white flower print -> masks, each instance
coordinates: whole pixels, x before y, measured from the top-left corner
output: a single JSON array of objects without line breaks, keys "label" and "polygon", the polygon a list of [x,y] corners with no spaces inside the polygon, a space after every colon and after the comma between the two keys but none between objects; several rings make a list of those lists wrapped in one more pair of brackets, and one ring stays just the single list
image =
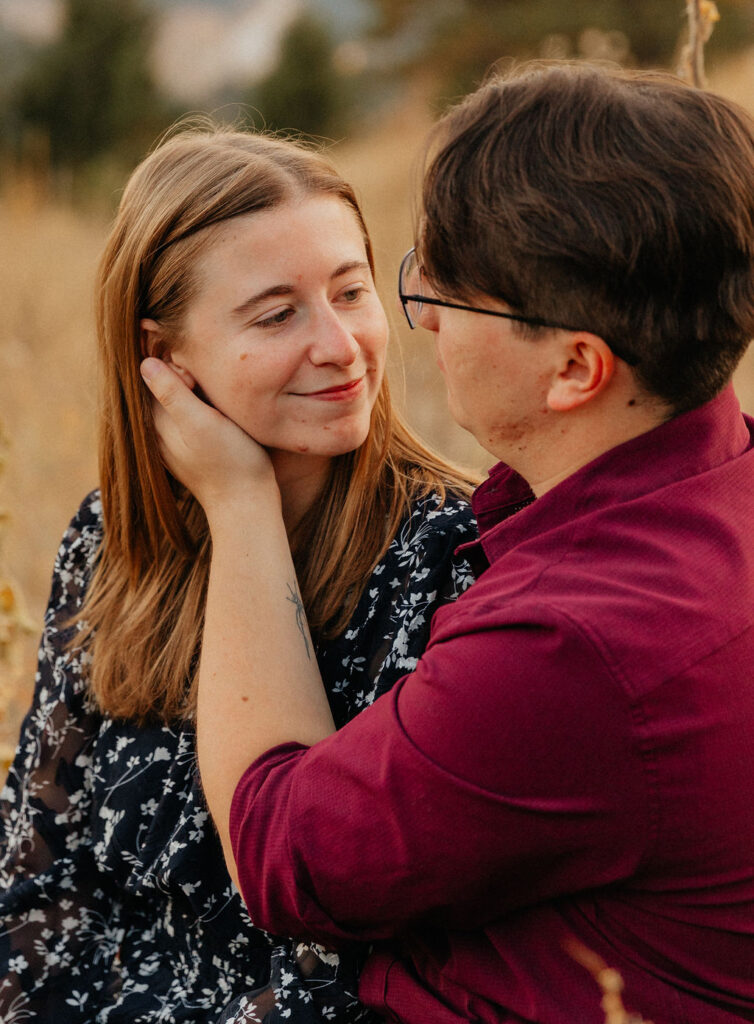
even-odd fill
[{"label": "white flower print", "polygon": [[[18,750],[0,799],[0,1019],[4,1023],[105,1024],[130,1020],[142,1024],[247,1024],[251,1022],[306,1024],[372,1024],[374,1017],[356,999],[358,970],[365,951],[356,949],[338,955],[268,935],[254,927],[230,878],[197,776],[194,732],[191,724],[140,726],[98,713],[87,693],[88,654],[72,646],[69,622],[83,600],[102,538],[102,506],[97,493],[86,499],[65,536],[57,558],[40,651],[34,703],[22,729]],[[472,580],[468,566],[453,557],[454,548],[474,535],[469,507],[454,499],[441,507],[433,495],[416,502],[367,586],[343,634],[318,648],[317,656],[338,725],[389,690],[425,647],[433,609],[457,597]],[[307,976],[300,970],[297,955],[307,951],[316,968]]]}]

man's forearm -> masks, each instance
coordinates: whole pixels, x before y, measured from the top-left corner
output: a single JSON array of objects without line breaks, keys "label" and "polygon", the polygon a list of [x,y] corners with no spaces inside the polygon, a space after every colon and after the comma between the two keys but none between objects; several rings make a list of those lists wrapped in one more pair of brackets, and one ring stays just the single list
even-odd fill
[{"label": "man's forearm", "polygon": [[199,765],[207,801],[219,832],[232,878],[237,878],[229,838],[229,811],[236,785],[247,766],[262,753],[281,742],[296,740],[309,746],[334,731],[300,598],[282,516],[280,494],[268,454],[235,424],[194,395],[181,378],[159,359],[149,358],[142,363],[142,374],[156,400],[153,409],[162,454],[171,472],[194,494],[206,513],[212,537],[213,551],[210,569],[198,687],[197,738]]},{"label": "man's forearm", "polygon": [[206,798],[217,827],[232,876],[236,877],[229,836],[229,812],[234,790],[245,769],[258,756],[279,743],[295,740],[310,746],[335,730],[319,672],[282,521],[274,500],[262,506],[256,494],[253,521],[249,521],[248,506],[227,504],[211,520],[213,546],[199,677],[197,727],[199,765]]}]

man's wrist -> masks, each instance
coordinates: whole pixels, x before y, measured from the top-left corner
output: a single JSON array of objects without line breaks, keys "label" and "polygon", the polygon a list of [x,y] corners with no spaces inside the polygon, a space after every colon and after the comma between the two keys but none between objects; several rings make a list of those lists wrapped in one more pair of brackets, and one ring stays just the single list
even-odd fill
[{"label": "man's wrist", "polygon": [[282,522],[282,510],[280,493],[272,471],[268,480],[255,480],[236,481],[231,489],[218,493],[208,500],[204,508],[213,539],[218,533],[236,535],[247,527],[252,527],[256,531],[265,529],[269,523]]}]

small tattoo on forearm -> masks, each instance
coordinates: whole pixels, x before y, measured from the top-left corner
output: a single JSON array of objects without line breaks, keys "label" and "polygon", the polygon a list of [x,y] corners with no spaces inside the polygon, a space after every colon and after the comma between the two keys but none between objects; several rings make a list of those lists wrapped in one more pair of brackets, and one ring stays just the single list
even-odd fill
[{"label": "small tattoo on forearm", "polygon": [[301,634],[304,641],[306,651],[307,659],[311,660],[310,648],[308,635],[308,631],[304,607],[299,594],[297,584],[287,584],[289,596],[285,599],[294,605],[296,617],[296,624]]}]

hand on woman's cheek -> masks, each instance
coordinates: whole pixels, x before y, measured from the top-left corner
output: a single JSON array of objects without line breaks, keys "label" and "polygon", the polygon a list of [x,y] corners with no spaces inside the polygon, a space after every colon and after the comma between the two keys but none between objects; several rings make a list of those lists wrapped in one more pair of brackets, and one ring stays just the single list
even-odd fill
[{"label": "hand on woman's cheek", "polygon": [[214,508],[231,500],[236,496],[246,497],[266,485],[276,488],[272,465],[266,451],[234,423],[195,395],[174,371],[159,359],[147,357],[141,365],[142,375],[155,400],[153,404],[155,425],[159,437],[161,453],[171,473],[193,493],[209,517]]}]

